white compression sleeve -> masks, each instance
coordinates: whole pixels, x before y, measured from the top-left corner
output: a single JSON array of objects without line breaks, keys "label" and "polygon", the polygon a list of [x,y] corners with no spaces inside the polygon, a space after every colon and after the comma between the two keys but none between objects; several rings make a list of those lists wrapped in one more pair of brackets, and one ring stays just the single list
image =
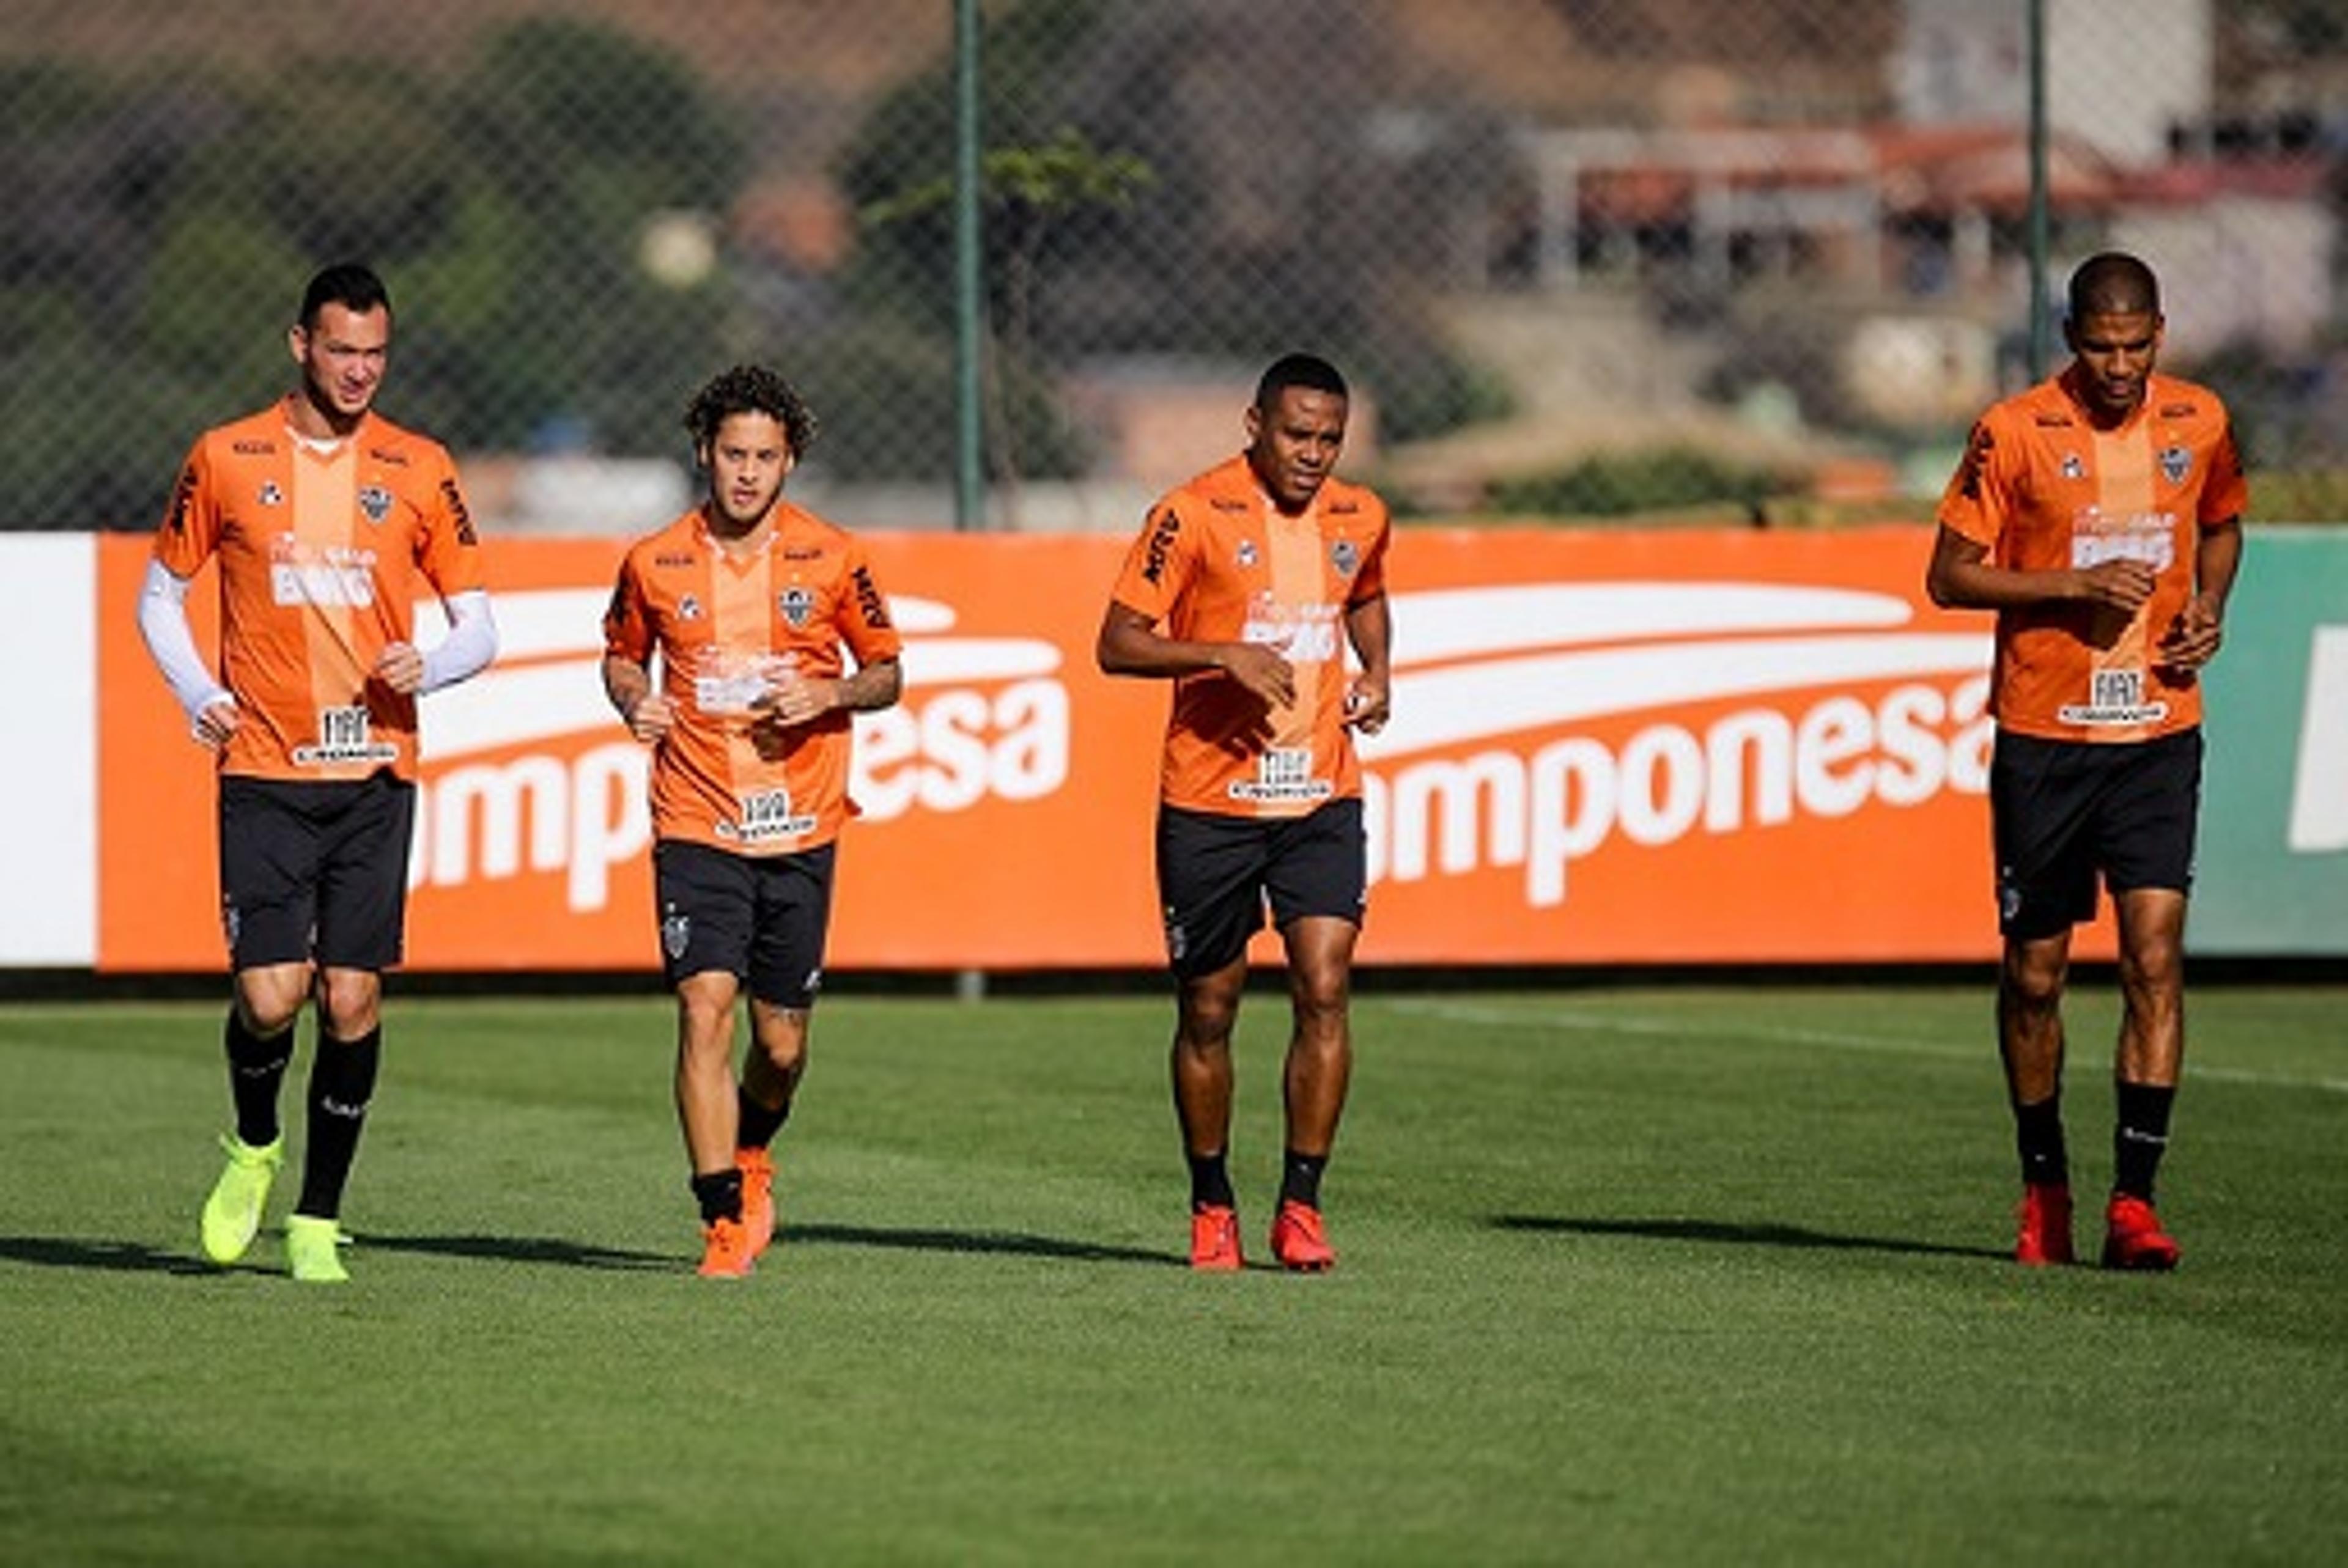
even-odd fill
[{"label": "white compression sleeve", "polygon": [[446,639],[425,653],[422,691],[428,693],[464,680],[483,669],[496,657],[498,634],[487,591],[476,589],[460,592],[446,600],[451,627]]},{"label": "white compression sleeve", "polygon": [[232,694],[218,682],[197,650],[184,606],[191,584],[174,575],[160,560],[149,560],[139,603],[138,622],[144,642],[172,692],[192,724],[206,708],[220,701],[233,701]]}]

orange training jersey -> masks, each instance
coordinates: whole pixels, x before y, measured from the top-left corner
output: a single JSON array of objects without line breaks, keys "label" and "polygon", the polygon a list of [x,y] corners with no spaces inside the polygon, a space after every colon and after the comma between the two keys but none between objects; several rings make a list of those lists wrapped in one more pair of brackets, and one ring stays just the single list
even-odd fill
[{"label": "orange training jersey", "polygon": [[416,701],[367,678],[386,645],[412,641],[412,611],[419,574],[443,599],[484,586],[476,536],[453,465],[443,446],[370,412],[350,436],[330,445],[308,442],[293,432],[283,403],[205,434],[190,452],[155,545],[155,558],[179,579],[191,579],[216,554],[220,564],[221,682],[236,698],[242,719],[219,764],[226,774],[285,780],[349,780],[388,767],[406,779],[416,774]]},{"label": "orange training jersey", "polygon": [[1370,490],[1333,478],[1325,481],[1308,511],[1292,518],[1275,510],[1242,456],[1188,482],[1158,503],[1127,556],[1111,597],[1158,622],[1177,641],[1251,641],[1281,650],[1295,671],[1295,702],[1263,715],[1241,688],[1217,671],[1194,673],[1177,680],[1165,741],[1161,795],[1168,804],[1222,815],[1271,817],[1302,815],[1326,801],[1361,794],[1360,770],[1344,715],[1347,610],[1382,596],[1389,524],[1385,506]]},{"label": "orange training jersey", "polygon": [[2099,743],[2138,742],[2199,723],[2200,685],[2158,665],[2156,646],[2195,590],[2198,547],[2204,527],[2235,523],[2247,505],[2247,487],[2223,404],[2205,387],[2155,374],[2135,415],[2116,430],[2097,430],[2070,389],[2066,373],[1993,405],[1976,425],[1968,455],[1941,501],[1940,523],[1988,548],[1991,564],[2018,569],[2082,569],[2112,559],[2140,559],[2157,570],[2154,593],[2132,618],[2084,604],[2054,604],[2000,611],[1992,706],[2000,727],[2044,738]]},{"label": "orange training jersey", "polygon": [[832,840],[855,809],[847,794],[852,719],[842,710],[792,728],[762,717],[753,704],[791,676],[830,678],[844,674],[843,645],[860,667],[899,656],[901,643],[861,547],[846,532],[788,503],[780,503],[764,548],[740,559],[723,551],[696,508],[633,545],[623,562],[604,624],[607,652],[648,667],[658,650],[661,688],[675,711],[674,725],[654,755],[651,797],[655,835],[751,856],[808,851]]}]

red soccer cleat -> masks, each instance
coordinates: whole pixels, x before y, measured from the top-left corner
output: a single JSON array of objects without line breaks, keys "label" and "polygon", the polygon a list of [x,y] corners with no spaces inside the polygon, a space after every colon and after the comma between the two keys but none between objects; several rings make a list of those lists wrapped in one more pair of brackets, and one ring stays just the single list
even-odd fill
[{"label": "red soccer cleat", "polygon": [[2075,1260],[2072,1235],[2073,1206],[2068,1185],[2027,1184],[2018,1211],[2018,1228],[2014,1252],[2015,1263],[2026,1266],[2069,1265]]},{"label": "red soccer cleat", "polygon": [[1292,1200],[1282,1203],[1271,1234],[1272,1251],[1283,1267],[1295,1272],[1323,1272],[1333,1267],[1337,1256],[1326,1241],[1322,1216],[1318,1209]]},{"label": "red soccer cleat", "polygon": [[1243,1266],[1236,1210],[1228,1205],[1208,1205],[1192,1211],[1189,1266],[1193,1270],[1217,1272],[1236,1271]]},{"label": "red soccer cleat", "polygon": [[771,1244],[776,1229],[777,1212],[772,1194],[775,1167],[769,1149],[737,1149],[735,1163],[741,1174],[743,1191],[742,1212],[749,1255],[753,1259],[762,1255]]},{"label": "red soccer cleat", "polygon": [[2158,1217],[2151,1204],[2131,1194],[2114,1193],[2106,1209],[2106,1234],[2101,1260],[2106,1269],[2164,1271],[2175,1268],[2181,1252],[2175,1241],[2162,1230]]},{"label": "red soccer cleat", "polygon": [[704,1226],[705,1252],[696,1273],[705,1278],[740,1278],[752,1273],[755,1260],[749,1246],[748,1230],[741,1221],[721,1217]]}]

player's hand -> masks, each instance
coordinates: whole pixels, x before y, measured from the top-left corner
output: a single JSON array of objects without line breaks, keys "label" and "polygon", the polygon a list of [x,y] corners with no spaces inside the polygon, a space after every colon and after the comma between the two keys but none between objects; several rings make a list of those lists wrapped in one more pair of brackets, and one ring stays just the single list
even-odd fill
[{"label": "player's hand", "polygon": [[1390,693],[1388,684],[1383,677],[1374,679],[1365,673],[1354,678],[1344,699],[1344,723],[1365,735],[1377,734],[1390,715]]},{"label": "player's hand", "polygon": [[2156,648],[2157,660],[2163,668],[2181,671],[2195,671],[2211,661],[2222,641],[2222,622],[2214,606],[2203,594],[2192,596],[2163,634]]},{"label": "player's hand", "polygon": [[405,695],[415,695],[422,687],[425,670],[423,654],[409,642],[393,642],[383,650],[372,671],[373,678],[394,692]]},{"label": "player's hand", "polygon": [[2079,597],[2101,608],[2116,610],[2131,617],[2151,597],[2157,577],[2152,567],[2142,561],[2131,559],[2109,559],[2077,571]]},{"label": "player's hand", "polygon": [[222,696],[215,699],[201,710],[191,726],[192,738],[216,753],[223,748],[241,725],[241,712],[233,697]]},{"label": "player's hand", "polygon": [[657,745],[665,740],[674,725],[675,712],[663,692],[647,691],[625,713],[624,722],[631,734],[639,742],[648,745]]},{"label": "player's hand", "polygon": [[772,684],[767,692],[753,702],[752,709],[763,717],[785,727],[798,726],[819,718],[841,705],[841,680],[829,677],[800,677],[793,673]]},{"label": "player's hand", "polygon": [[1224,673],[1265,707],[1292,705],[1296,692],[1293,667],[1277,650],[1259,644],[1237,642],[1223,645],[1220,666]]}]

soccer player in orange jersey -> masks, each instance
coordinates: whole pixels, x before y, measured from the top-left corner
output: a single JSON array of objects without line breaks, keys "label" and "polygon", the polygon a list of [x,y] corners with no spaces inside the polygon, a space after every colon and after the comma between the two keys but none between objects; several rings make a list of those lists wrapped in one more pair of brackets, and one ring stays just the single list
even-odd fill
[{"label": "soccer player in orange jersey", "polygon": [[1246,946],[1269,912],[1284,943],[1293,1020],[1284,1067],[1285,1163],[1270,1247],[1284,1267],[1313,1272],[1334,1266],[1318,1191],[1343,1109],[1353,1061],[1348,1009],[1352,960],[1365,906],[1366,861],[1359,769],[1350,732],[1376,733],[1389,713],[1389,620],[1384,578],[1389,519],[1375,494],[1334,477],[1350,408],[1346,382],[1324,359],[1294,354],[1269,366],[1245,415],[1246,451],[1174,490],[1153,507],[1117,578],[1098,633],[1097,660],[1105,672],[1172,681],[1156,834],[1156,868],[1179,1006],[1171,1058],[1175,1105],[1191,1174],[1191,1266],[1213,1271],[1242,1267],[1235,1201],[1227,1168],[1232,1092],[1231,1034],[1247,972]]},{"label": "soccer player in orange jersey", "polygon": [[[338,1208],[378,1074],[381,976],[402,954],[419,696],[470,676],[493,658],[497,641],[473,526],[448,452],[374,412],[394,320],[383,282],[366,266],[342,263],[310,280],[288,342],[300,378],[293,393],[262,411],[204,434],[189,454],[155,546],[139,605],[140,631],[201,743],[219,753],[220,879],[235,997],[225,1031],[237,1131],[222,1139],[229,1160],[201,1214],[202,1245],[214,1262],[232,1263],[249,1248],[283,1153],[277,1102],[304,1001],[315,998],[319,1032],[309,1083],[303,1187],[286,1228],[287,1259],[295,1279],[334,1282],[347,1276],[336,1253]],[[197,651],[184,607],[192,579],[207,561],[217,561],[221,627],[218,676]],[[412,641],[412,604],[427,585],[449,614],[450,634],[427,651]]]},{"label": "soccer player in orange jersey", "polygon": [[[652,784],[659,940],[679,1012],[675,1091],[704,1233],[704,1276],[747,1275],[774,1233],[772,1142],[787,1118],[807,1062],[810,1018],[824,958],[837,835],[855,808],[846,793],[853,713],[889,707],[901,694],[901,641],[863,548],[850,534],[782,498],[785,481],[813,439],[816,420],[798,393],[770,369],[742,365],[716,377],[694,396],[684,420],[708,485],[701,505],[635,543],[623,561],[605,622],[605,691],[632,733],[654,749]],[[747,982],[752,1045],[737,1082],[732,1061],[736,1004]]]},{"label": "soccer player in orange jersey", "polygon": [[1993,406],[1974,427],[1969,452],[1943,497],[1926,587],[1936,604],[1996,611],[1991,800],[2003,948],[1998,1028],[2024,1180],[2015,1257],[2031,1266],[2072,1260],[2071,1203],[2060,1098],[2065,1040],[2061,1013],[2073,924],[2094,915],[2099,876],[2117,911],[2123,1010],[2116,1059],[2115,1173],[2101,1259],[2107,1268],[2170,1269],[2179,1257],[2152,1204],[2184,1052],[2182,941],[2193,861],[2202,759],[2200,671],[2219,651],[2226,602],[2239,566],[2247,487],[2223,404],[2208,389],[2154,373],[2164,324],[2156,277],[2137,257],[2105,252],[2084,262],[2070,277],[2066,338],[2074,358],[2056,377]]}]

